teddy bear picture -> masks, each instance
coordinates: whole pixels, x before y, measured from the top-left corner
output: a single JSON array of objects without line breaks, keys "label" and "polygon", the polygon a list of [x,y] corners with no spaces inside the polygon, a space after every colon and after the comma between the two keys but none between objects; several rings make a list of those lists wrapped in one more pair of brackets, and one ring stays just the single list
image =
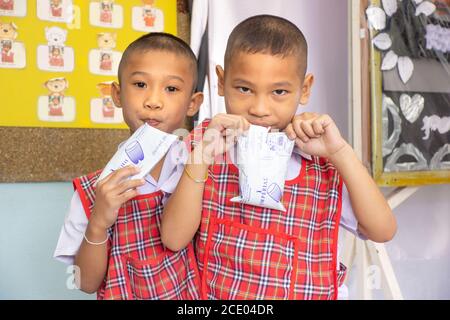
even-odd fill
[{"label": "teddy bear picture", "polygon": [[38,69],[46,71],[72,72],[74,68],[74,52],[73,48],[66,46],[65,42],[66,42],[68,34],[67,30],[57,27],[48,27],[44,29],[47,42],[47,45],[42,45],[38,46],[38,51],[37,55],[38,59]]},{"label": "teddy bear picture", "polygon": [[64,122],[72,122],[75,118],[75,102],[74,98],[65,96],[65,92],[69,86],[67,79],[63,78],[53,78],[45,82],[44,86],[47,90],[47,96],[40,96],[38,100],[38,117],[41,121]]},{"label": "teddy bear picture", "polygon": [[18,28],[13,22],[5,23],[0,21],[0,53],[1,51],[0,60],[0,68],[16,68],[20,69],[25,67],[26,63],[26,56],[25,47],[23,43],[15,41],[18,36]]},{"label": "teddy bear picture", "polygon": [[113,49],[116,47],[116,39],[117,37],[115,33],[106,32],[97,34],[97,39],[98,49],[92,49],[89,54],[89,69],[91,73],[101,75],[116,75],[118,70],[118,66],[122,55],[122,53]]},{"label": "teddy bear picture", "polygon": [[73,5],[72,0],[37,0],[37,14],[39,19],[47,21],[58,22],[71,23],[73,19]]},{"label": "teddy bear picture", "polygon": [[0,0],[0,10],[10,11],[14,11],[14,0]]},{"label": "teddy bear picture", "polygon": [[118,124],[123,123],[123,116],[121,110],[115,106],[111,95],[112,87],[112,81],[108,82],[104,82],[97,84],[97,88],[100,92],[101,98],[95,98],[91,100],[90,118],[93,123],[113,123]]},{"label": "teddy bear picture", "polygon": [[121,5],[115,3],[115,0],[98,0],[96,1],[91,1],[89,9],[89,16],[90,24],[94,26],[104,27],[109,28],[123,28],[123,9]]},{"label": "teddy bear picture", "polygon": [[138,31],[149,32],[160,32],[164,31],[164,16],[163,11],[155,7],[155,0],[142,0],[143,6],[139,7],[133,7],[132,12],[132,28]]},{"label": "teddy bear picture", "polygon": [[0,0],[0,16],[9,16],[24,17],[26,16],[27,6],[26,0]]}]

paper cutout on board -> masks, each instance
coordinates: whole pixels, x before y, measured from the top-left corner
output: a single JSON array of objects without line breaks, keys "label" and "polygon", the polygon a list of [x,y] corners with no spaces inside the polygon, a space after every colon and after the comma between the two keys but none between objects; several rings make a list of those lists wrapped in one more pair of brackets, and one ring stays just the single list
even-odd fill
[{"label": "paper cutout on board", "polygon": [[112,82],[105,82],[97,84],[97,87],[99,90],[101,98],[95,98],[91,100],[90,120],[94,123],[107,123],[109,124],[114,123],[118,124],[123,122],[123,117],[121,109],[116,107],[114,103],[111,95],[112,87]]},{"label": "paper cutout on board", "polygon": [[435,25],[430,23],[426,25],[426,33],[425,37],[426,41],[426,50],[432,50],[439,51],[445,53],[450,52],[450,28],[444,28],[439,25]]},{"label": "paper cutout on board", "polygon": [[74,15],[73,4],[72,0],[37,0],[37,15],[40,20],[55,22],[72,23]]},{"label": "paper cutout on board", "polygon": [[89,69],[91,73],[99,75],[104,75],[117,76],[118,71],[118,67],[122,56],[121,52],[113,50],[116,46],[116,38],[117,38],[115,33],[99,33],[97,36],[97,43],[99,48],[90,50],[89,55]]},{"label": "paper cutout on board", "polygon": [[421,14],[423,14],[426,16],[428,16],[432,14],[436,11],[436,7],[432,2],[428,1],[416,1],[416,5],[418,3],[420,3],[416,9],[415,15],[418,16]]},{"label": "paper cutout on board", "polygon": [[27,5],[26,0],[0,0],[0,16],[26,17]]},{"label": "paper cutout on board", "polygon": [[423,119],[423,126],[420,130],[424,131],[425,137],[424,135],[423,140],[428,140],[430,137],[430,133],[436,131],[440,134],[444,134],[448,132],[450,132],[450,117],[442,117],[442,118],[436,115],[432,115],[434,116],[425,116]]},{"label": "paper cutout on board", "polygon": [[398,62],[398,55],[392,50],[391,50],[387,52],[383,59],[382,63],[381,70],[386,71],[390,70],[396,67],[396,66]]},{"label": "paper cutout on board", "polygon": [[366,13],[369,23],[370,27],[374,28],[376,30],[383,30],[386,26],[386,15],[384,11],[380,8],[375,6],[370,6],[366,9]]},{"label": "paper cutout on board", "polygon": [[163,11],[155,7],[154,6],[154,0],[142,0],[144,5],[139,7],[132,7],[132,28],[138,31],[149,32],[160,32],[164,31],[164,15]]},{"label": "paper cutout on board", "polygon": [[113,28],[123,28],[123,6],[114,3],[114,0],[102,0],[100,1],[91,1],[89,9],[89,18],[90,24],[96,26],[100,27]]},{"label": "paper cutout on board", "polygon": [[400,108],[402,112],[405,117],[410,123],[414,123],[419,117],[423,110],[424,109],[425,101],[424,97],[419,94],[415,94],[412,98],[407,94],[402,94],[400,97]]},{"label": "paper cutout on board", "polygon": [[378,49],[383,51],[389,49],[392,45],[392,41],[388,33],[380,33],[373,39],[373,43]]},{"label": "paper cutout on board", "polygon": [[430,169],[435,170],[450,170],[450,161],[445,161],[444,158],[449,156],[450,154],[450,144],[446,144],[440,148],[435,154],[430,162]]},{"label": "paper cutout on board", "polygon": [[21,69],[26,66],[26,55],[25,46],[22,42],[17,42],[16,39],[18,36],[18,28],[15,24],[11,22],[7,23],[0,22],[0,53],[1,51],[0,60],[0,68],[12,68]]},{"label": "paper cutout on board", "polygon": [[409,81],[413,74],[414,70],[414,65],[412,61],[409,57],[399,57],[398,60],[398,69],[400,77],[404,84],[405,84]]},{"label": "paper cutout on board", "polygon": [[[382,153],[383,157],[390,154],[393,150],[398,142],[400,137],[402,120],[399,114],[400,110],[394,103],[390,97],[383,95],[382,110]],[[392,118],[393,128],[391,128],[392,133],[389,135],[389,113]]]},{"label": "paper cutout on board", "polygon": [[68,88],[68,81],[64,78],[54,78],[45,82],[44,86],[47,88],[48,92],[47,96],[40,96],[38,100],[38,116],[39,120],[49,122],[74,122],[76,113],[75,106],[75,99],[72,97],[66,97],[65,92]]},{"label": "paper cutout on board", "polygon": [[47,45],[39,45],[37,53],[38,67],[40,70],[56,72],[72,72],[74,69],[74,52],[73,48],[66,46],[65,43],[67,39],[68,31],[58,27],[46,27],[45,32],[47,41]]},{"label": "paper cutout on board", "polygon": [[382,2],[383,8],[386,14],[390,17],[397,12],[398,9],[397,0],[382,0]]},{"label": "paper cutout on board", "polygon": [[[411,143],[408,144],[404,143],[398,148],[393,151],[391,156],[387,159],[385,167],[385,172],[413,171],[423,171],[428,169],[427,161],[421,152]],[[413,157],[417,161],[413,162],[397,162],[404,155]]]}]

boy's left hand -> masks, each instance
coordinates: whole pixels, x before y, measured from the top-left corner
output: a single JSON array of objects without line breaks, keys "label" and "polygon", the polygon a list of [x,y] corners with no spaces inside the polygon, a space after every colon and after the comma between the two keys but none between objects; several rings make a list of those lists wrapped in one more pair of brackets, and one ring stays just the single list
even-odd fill
[{"label": "boy's left hand", "polygon": [[295,117],[285,130],[286,134],[290,139],[295,141],[300,150],[310,155],[329,158],[344,147],[347,143],[342,137],[336,125],[329,115],[313,113],[303,113]]}]

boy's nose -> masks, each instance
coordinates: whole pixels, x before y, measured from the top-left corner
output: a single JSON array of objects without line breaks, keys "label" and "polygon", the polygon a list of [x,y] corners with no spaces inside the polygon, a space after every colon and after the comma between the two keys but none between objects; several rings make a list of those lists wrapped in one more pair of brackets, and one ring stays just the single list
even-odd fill
[{"label": "boy's nose", "polygon": [[267,103],[264,99],[259,99],[254,101],[248,111],[249,113],[250,114],[256,117],[262,117],[269,116],[270,114],[270,109]]},{"label": "boy's nose", "polygon": [[154,110],[158,109],[162,109],[163,108],[163,104],[161,100],[157,97],[149,97],[144,103],[145,108],[148,108]]}]

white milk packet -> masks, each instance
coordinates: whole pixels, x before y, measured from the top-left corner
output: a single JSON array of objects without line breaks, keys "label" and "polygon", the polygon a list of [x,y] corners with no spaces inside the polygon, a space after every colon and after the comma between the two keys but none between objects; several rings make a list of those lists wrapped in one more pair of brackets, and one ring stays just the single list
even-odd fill
[{"label": "white milk packet", "polygon": [[287,170],[287,166],[293,150],[295,142],[288,139],[287,135],[282,132],[269,133],[270,129],[263,127],[251,125],[249,131],[238,138],[237,151],[237,165],[239,169],[239,177],[240,195],[230,200],[232,202],[238,202],[282,211],[286,211],[281,201],[282,199]]},{"label": "white milk packet", "polygon": [[140,172],[129,179],[140,179],[147,175],[155,165],[159,162],[169,149],[172,144],[178,139],[178,135],[169,134],[159,130],[147,124],[144,124],[127,140],[120,146],[118,150],[105,167],[98,180],[98,182],[114,171],[130,165],[136,166],[140,168]]}]

